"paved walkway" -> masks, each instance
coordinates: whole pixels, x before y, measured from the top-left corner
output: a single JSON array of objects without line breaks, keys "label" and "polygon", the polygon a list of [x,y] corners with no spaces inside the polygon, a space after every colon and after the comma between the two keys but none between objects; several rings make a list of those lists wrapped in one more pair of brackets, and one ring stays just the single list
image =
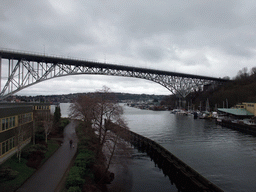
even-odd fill
[{"label": "paved walkway", "polygon": [[[75,127],[76,123],[72,120],[71,123],[65,127],[64,132],[64,138],[62,146],[45,162],[41,168],[32,175],[17,191],[18,192],[53,192],[55,191],[70,163],[70,162],[74,156],[77,149],[77,140],[75,131]],[[75,148],[70,148],[69,141],[71,138],[74,142],[75,146]]]}]

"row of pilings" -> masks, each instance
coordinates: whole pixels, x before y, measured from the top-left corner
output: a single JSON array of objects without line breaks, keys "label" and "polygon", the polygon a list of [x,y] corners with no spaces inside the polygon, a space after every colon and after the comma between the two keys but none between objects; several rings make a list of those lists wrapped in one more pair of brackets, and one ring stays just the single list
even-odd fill
[{"label": "row of pilings", "polygon": [[[121,136],[125,140],[130,143],[141,152],[146,152],[147,154],[163,172],[165,176],[168,176],[171,184],[175,184],[179,192],[223,192],[223,190],[218,187],[202,176],[197,172],[175,156],[163,147],[154,141],[138,134],[131,131],[127,129],[123,129]],[[117,135],[119,133],[112,129]]]}]

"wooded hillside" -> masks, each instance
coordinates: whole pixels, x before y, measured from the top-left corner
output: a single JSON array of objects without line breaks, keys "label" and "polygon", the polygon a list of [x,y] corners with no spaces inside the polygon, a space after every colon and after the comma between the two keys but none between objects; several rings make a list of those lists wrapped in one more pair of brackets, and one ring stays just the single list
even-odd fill
[{"label": "wooded hillside", "polygon": [[201,103],[202,110],[205,110],[207,99],[208,99],[211,110],[213,110],[216,108],[229,107],[229,108],[239,103],[246,102],[256,102],[256,66],[250,70],[249,72],[247,68],[244,68],[238,72],[237,76],[225,84],[214,89],[203,91],[194,92],[188,95],[185,102],[181,99],[173,95],[165,98],[161,104],[169,104],[172,108],[176,108],[177,106],[181,106],[187,108],[190,106],[190,108],[199,109]]}]

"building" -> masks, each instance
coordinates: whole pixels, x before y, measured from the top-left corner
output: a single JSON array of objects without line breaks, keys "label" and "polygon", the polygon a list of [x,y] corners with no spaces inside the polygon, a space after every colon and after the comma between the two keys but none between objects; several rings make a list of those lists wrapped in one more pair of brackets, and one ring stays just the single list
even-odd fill
[{"label": "building", "polygon": [[256,116],[256,103],[243,102],[242,104],[238,104],[233,108],[218,108],[218,111],[225,114],[229,116],[232,116],[239,119],[251,118]]},{"label": "building", "polygon": [[0,103],[0,164],[2,163],[14,154],[20,147],[22,148],[30,142],[33,135],[33,131],[34,129],[33,124],[33,120],[40,116],[40,117],[50,112],[50,104],[38,103]]},{"label": "building", "polygon": [[236,105],[236,108],[240,109],[244,109],[251,113],[255,116],[256,116],[256,103],[248,102],[244,102],[241,104]]}]

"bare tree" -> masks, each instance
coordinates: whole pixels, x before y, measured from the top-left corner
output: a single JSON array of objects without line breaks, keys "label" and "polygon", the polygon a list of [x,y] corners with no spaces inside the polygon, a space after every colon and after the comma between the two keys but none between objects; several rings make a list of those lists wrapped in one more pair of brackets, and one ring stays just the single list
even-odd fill
[{"label": "bare tree", "polygon": [[21,158],[22,146],[24,134],[24,131],[23,131],[21,126],[19,122],[18,126],[15,131],[17,146],[17,157],[20,163]]},{"label": "bare tree", "polygon": [[80,119],[84,122],[87,127],[94,129],[97,135],[99,147],[97,148],[99,153],[102,149],[103,144],[104,146],[109,129],[104,123],[109,121],[116,122],[120,119],[123,112],[122,107],[118,103],[113,93],[110,92],[110,89],[104,86],[102,90],[100,90],[95,93],[88,95],[81,96],[72,104],[70,108],[70,112],[69,116],[72,118],[76,118]]},{"label": "bare tree", "polygon": [[256,67],[253,67],[251,70],[251,75],[252,75],[256,74]]},{"label": "bare tree", "polygon": [[112,122],[114,123],[120,120],[123,113],[123,109],[122,108],[118,103],[113,94],[114,93],[111,93],[109,88],[105,87],[103,87],[103,89],[95,93],[96,104],[93,109],[93,127],[97,132],[98,136],[99,148],[100,152],[106,140],[106,137],[108,133],[109,129],[105,122]]},{"label": "bare tree", "polygon": [[93,110],[96,104],[96,99],[93,98],[93,97],[85,95],[80,95],[77,99],[77,100],[73,102],[70,106],[69,111],[69,117],[72,119],[77,119],[82,120],[82,121],[84,125],[84,131],[87,136],[91,137],[96,134],[94,134],[94,130],[92,129],[93,115]]},{"label": "bare tree", "polygon": [[125,150],[124,146],[128,146],[123,138],[125,133],[123,130],[127,129],[127,126],[122,118],[123,110],[119,104],[113,93],[111,93],[109,88],[103,86],[103,89],[96,92],[92,94],[84,96],[80,96],[70,107],[70,117],[74,118],[78,118],[82,120],[85,124],[87,128],[94,131],[97,137],[98,143],[96,154],[98,156],[104,149],[107,161],[106,163],[106,167],[103,171],[103,177],[107,173],[115,152],[117,148]]},{"label": "bare tree", "polygon": [[46,114],[45,117],[43,124],[44,128],[45,136],[45,141],[47,144],[48,139],[48,135],[52,132],[53,128],[53,116],[50,114]]},{"label": "bare tree", "polygon": [[249,68],[245,67],[243,69],[238,71],[238,73],[236,77],[236,79],[245,79],[249,76],[248,69]]}]

